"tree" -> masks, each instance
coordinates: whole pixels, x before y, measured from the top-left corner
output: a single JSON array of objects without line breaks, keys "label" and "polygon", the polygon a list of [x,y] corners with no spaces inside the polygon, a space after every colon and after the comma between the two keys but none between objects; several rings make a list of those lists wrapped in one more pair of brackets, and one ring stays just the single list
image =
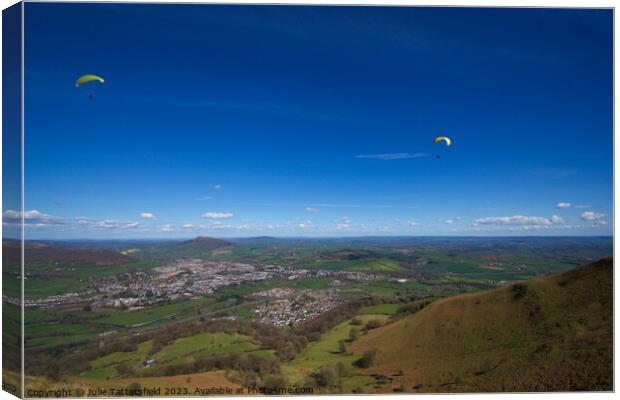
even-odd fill
[{"label": "tree", "polygon": [[349,332],[349,341],[355,341],[359,336],[359,329],[354,327],[352,327]]},{"label": "tree", "polygon": [[297,353],[297,351],[293,343],[287,341],[287,342],[284,341],[279,343],[279,344],[276,348],[276,352],[279,358],[284,361],[290,360],[294,358]]},{"label": "tree", "polygon": [[376,361],[377,350],[369,350],[364,353],[362,357],[355,362],[355,365],[360,368],[368,368],[374,365]]},{"label": "tree", "polygon": [[346,352],[346,348],[345,341],[343,340],[339,340],[338,345],[339,343],[339,351],[340,353],[344,353]]},{"label": "tree", "polygon": [[263,381],[263,386],[270,388],[284,388],[288,386],[288,381],[287,377],[282,374],[271,374],[266,377]]},{"label": "tree", "polygon": [[315,380],[318,386],[323,387],[330,387],[336,385],[338,381],[339,375],[337,369],[332,365],[326,365],[313,374],[312,376]]},{"label": "tree", "polygon": [[375,329],[381,326],[381,322],[377,320],[371,320],[370,322],[369,320],[365,327],[366,330],[370,330]]}]

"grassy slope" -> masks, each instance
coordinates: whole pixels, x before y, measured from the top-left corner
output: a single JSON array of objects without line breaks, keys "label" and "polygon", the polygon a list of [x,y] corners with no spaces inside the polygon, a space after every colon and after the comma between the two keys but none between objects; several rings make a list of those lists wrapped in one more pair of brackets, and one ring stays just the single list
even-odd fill
[{"label": "grassy slope", "polygon": [[[322,335],[320,340],[311,343],[292,360],[283,366],[284,371],[288,376],[290,381],[295,384],[302,384],[304,378],[324,366],[330,364],[334,364],[341,363],[350,369],[353,369],[352,363],[358,358],[347,351],[345,354],[339,352],[339,340],[348,340],[350,331],[353,326],[350,319],[338,325],[333,329]],[[371,320],[376,320],[383,321],[387,319],[387,315],[377,314],[367,314],[356,317],[364,324]],[[354,327],[361,329],[363,325]]]},{"label": "grassy slope", "polygon": [[[119,378],[116,366],[123,363],[133,368],[136,373],[140,374],[162,368],[168,365],[178,363],[198,357],[235,352],[248,352],[257,350],[257,347],[247,336],[205,332],[194,336],[179,339],[164,348],[156,354],[150,354],[152,341],[141,343],[136,351],[130,352],[116,352],[97,359],[91,362],[91,369],[80,374],[80,378],[97,379]],[[148,370],[143,367],[142,362],[151,358],[155,360],[155,364]],[[270,356],[270,352],[260,351],[266,357]]]},{"label": "grassy slope", "polygon": [[256,345],[252,343],[248,337],[240,335],[233,335],[225,333],[216,333],[206,332],[197,335],[180,339],[171,345],[166,347],[153,357],[155,360],[162,364],[169,362],[178,362],[189,357],[207,356],[215,354],[222,354],[234,352],[244,352],[256,349]]},{"label": "grassy slope", "polygon": [[[612,390],[612,352],[613,260],[609,258],[558,275],[524,282],[525,291],[514,286],[481,293],[459,296],[438,301],[418,313],[371,332],[354,343],[353,348],[358,355],[369,349],[378,349],[377,365],[367,372],[392,375],[394,382],[376,389],[382,393],[403,386],[405,391],[443,392],[486,391]],[[404,376],[396,376],[399,369],[404,369]]]}]

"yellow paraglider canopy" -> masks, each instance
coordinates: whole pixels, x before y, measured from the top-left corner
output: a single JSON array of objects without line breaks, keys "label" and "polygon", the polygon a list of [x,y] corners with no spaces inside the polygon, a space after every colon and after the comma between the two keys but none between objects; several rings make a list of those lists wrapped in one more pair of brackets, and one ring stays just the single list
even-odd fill
[{"label": "yellow paraglider canopy", "polygon": [[99,81],[100,83],[104,83],[104,79],[96,75],[89,74],[85,75],[84,75],[77,79],[76,83],[76,87],[78,87],[83,84],[93,81]]},{"label": "yellow paraglider canopy", "polygon": [[445,141],[448,147],[449,146],[451,145],[451,139],[447,137],[443,136],[439,136],[434,139],[433,144],[436,144],[440,142],[441,141]]}]

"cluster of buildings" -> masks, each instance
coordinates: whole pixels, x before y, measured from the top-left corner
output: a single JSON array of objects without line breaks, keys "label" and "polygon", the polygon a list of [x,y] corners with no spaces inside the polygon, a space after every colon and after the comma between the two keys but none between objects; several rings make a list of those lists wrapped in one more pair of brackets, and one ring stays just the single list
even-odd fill
[{"label": "cluster of buildings", "polygon": [[274,288],[266,290],[260,291],[252,294],[253,297],[260,298],[284,298],[292,296],[295,292],[295,289],[289,288]]},{"label": "cluster of buildings", "polygon": [[176,260],[163,267],[121,274],[100,280],[97,290],[101,295],[92,301],[92,306],[96,308],[132,308],[199,298],[210,295],[223,288],[236,285],[262,281],[276,277],[277,273],[245,263],[227,262],[213,262],[190,258]]},{"label": "cluster of buildings", "polygon": [[343,301],[338,290],[332,289],[321,291],[314,291],[308,290],[293,292],[288,296],[260,305],[256,311],[257,316],[256,318],[259,322],[271,324],[279,326],[293,326],[302,322],[316,317],[322,313],[331,309],[342,303]]},{"label": "cluster of buildings", "polygon": [[[70,292],[71,293],[59,294],[37,299],[24,299],[23,303],[25,307],[29,307],[52,308],[68,304],[74,304],[82,302],[84,297],[86,294],[82,293]],[[13,305],[21,307],[22,302],[20,298],[16,298],[8,296],[3,296],[3,301]]]},{"label": "cluster of buildings", "polygon": [[[64,305],[83,303],[93,309],[101,308],[138,309],[142,307],[198,298],[211,295],[224,288],[242,284],[251,283],[274,279],[301,280],[311,278],[331,278],[338,282],[342,280],[374,280],[380,277],[365,272],[300,269],[292,266],[272,265],[255,265],[237,262],[217,261],[208,261],[196,258],[183,258],[174,261],[165,266],[151,269],[129,271],[112,276],[97,278],[81,291],[51,296],[43,298],[26,300],[26,307],[52,308]],[[293,293],[288,293],[278,297],[290,297]],[[16,300],[16,304],[21,303],[13,298],[6,301]]]}]

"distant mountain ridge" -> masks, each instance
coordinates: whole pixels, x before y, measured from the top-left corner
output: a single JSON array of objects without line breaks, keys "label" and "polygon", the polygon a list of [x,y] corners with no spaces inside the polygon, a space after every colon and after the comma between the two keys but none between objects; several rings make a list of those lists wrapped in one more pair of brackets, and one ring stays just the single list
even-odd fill
[{"label": "distant mountain ridge", "polygon": [[[116,251],[107,249],[99,249],[77,248],[40,243],[26,243],[24,250],[24,256],[26,264],[33,262],[79,262],[103,266],[122,264],[134,260],[133,258]],[[20,263],[21,259],[21,253],[20,242],[16,241],[3,241],[3,260],[14,263]]]},{"label": "distant mountain ridge", "polygon": [[352,344],[357,355],[376,350],[376,363],[367,370],[369,374],[387,377],[394,390],[427,392],[580,391],[613,391],[613,258],[606,258],[591,264],[573,269],[557,275],[529,280],[491,291],[457,296],[438,300],[422,310],[387,325],[371,331]]},{"label": "distant mountain ridge", "polygon": [[230,246],[234,244],[225,240],[224,240],[211,237],[199,236],[195,238],[187,241],[185,241],[180,243],[179,245],[184,246],[190,246],[201,247],[207,249],[213,249]]}]

